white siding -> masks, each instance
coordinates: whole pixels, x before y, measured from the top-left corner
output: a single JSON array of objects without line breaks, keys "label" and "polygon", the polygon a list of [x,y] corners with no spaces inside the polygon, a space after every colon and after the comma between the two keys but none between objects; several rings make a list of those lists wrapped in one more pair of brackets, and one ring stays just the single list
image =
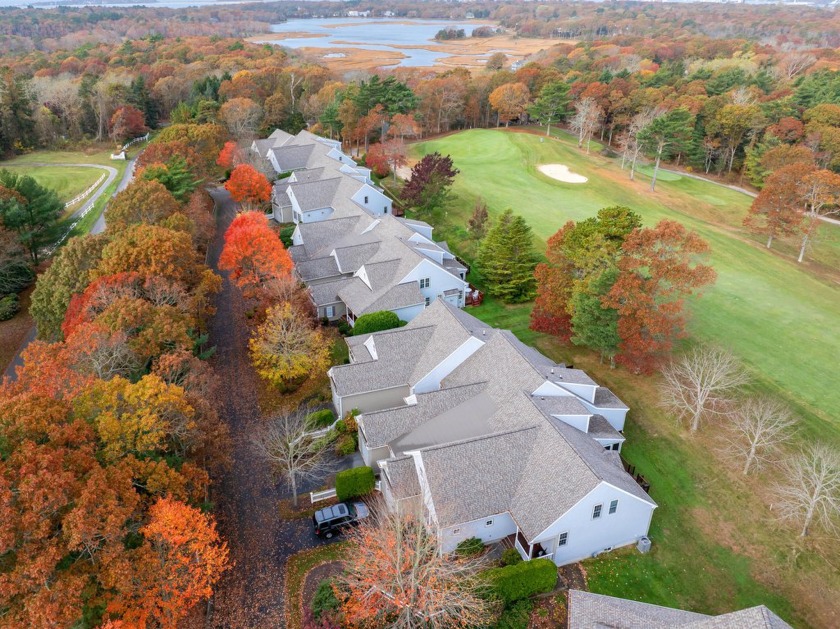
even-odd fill
[{"label": "white siding", "polygon": [[561,387],[565,388],[584,399],[590,402],[594,402],[595,393],[597,387],[592,385],[580,384],[561,381],[556,381]]},{"label": "white siding", "polygon": [[418,282],[422,279],[427,278],[430,280],[428,288],[421,288],[420,291],[424,297],[432,301],[443,294],[446,290],[456,289],[462,292],[462,296],[458,303],[450,302],[459,307],[463,307],[463,295],[467,289],[467,283],[430,261],[423,260],[402,279],[401,278],[400,283],[404,283],[410,281],[414,281]]},{"label": "white siding", "polygon": [[[486,544],[495,542],[517,532],[516,524],[508,513],[500,513],[452,527],[442,529],[440,533],[443,552],[453,552],[459,543],[474,536],[480,539]],[[488,527],[487,521],[493,521]]]},{"label": "white siding", "polygon": [[357,192],[351,197],[353,201],[360,205],[375,215],[392,214],[392,200],[375,188],[366,184],[361,186]]},{"label": "white siding", "polygon": [[[423,237],[427,240],[431,242],[433,229],[430,225],[420,225],[413,223],[406,222],[405,224],[419,235]],[[414,236],[409,239],[412,241],[416,241]]]},{"label": "white siding", "polygon": [[556,415],[554,414],[551,416],[583,432],[589,432],[589,421],[591,416],[587,415]]},{"label": "white siding", "polygon": [[414,394],[440,390],[440,382],[484,344],[479,338],[471,337],[461,345],[415,384],[412,390]]},{"label": "white siding", "polygon": [[410,321],[422,312],[425,308],[424,304],[419,304],[417,305],[411,306],[404,308],[397,309],[393,311],[401,320],[406,321]]},{"label": "white siding", "polygon": [[[586,496],[547,529],[531,541],[541,543],[548,554],[554,552],[553,560],[558,565],[563,565],[587,558],[610,547],[615,548],[635,543],[639,538],[648,534],[654,506],[607,483],[603,482]],[[567,544],[558,549],[556,545],[558,537],[563,532],[568,533]],[[610,501],[618,499],[617,513],[609,515]],[[598,504],[602,505],[600,518],[592,519],[594,507]]]}]

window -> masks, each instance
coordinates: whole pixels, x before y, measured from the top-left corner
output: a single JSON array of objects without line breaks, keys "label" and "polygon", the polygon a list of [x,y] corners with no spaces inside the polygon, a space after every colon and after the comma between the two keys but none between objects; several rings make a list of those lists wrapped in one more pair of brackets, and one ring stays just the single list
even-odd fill
[{"label": "window", "polygon": [[494,520],[492,519],[490,519],[485,522],[485,527],[489,527],[493,525]]},{"label": "window", "polygon": [[364,204],[368,204],[369,200],[369,198],[370,197],[366,196],[364,198]]},{"label": "window", "polygon": [[609,507],[609,514],[612,514],[616,513],[618,504],[618,500],[612,500]]},{"label": "window", "polygon": [[420,288],[429,288],[430,286],[430,278],[422,278],[419,280]]},{"label": "window", "polygon": [[384,213],[387,214],[388,214],[389,210],[388,211],[388,206],[384,206]]},{"label": "window", "polygon": [[619,443],[615,443],[613,444],[611,449],[614,451],[618,451],[620,446],[620,444]]},{"label": "window", "polygon": [[425,300],[425,305],[427,308],[430,304],[431,299],[428,297],[426,297]]},{"label": "window", "polygon": [[456,528],[452,530],[452,535],[456,535],[460,533],[460,528]]},{"label": "window", "polygon": [[599,504],[594,506],[593,512],[592,519],[597,519],[601,517],[602,506],[603,505]]},{"label": "window", "polygon": [[335,307],[333,306],[326,306],[325,309],[325,315],[327,318],[331,318],[334,316],[335,312]]},{"label": "window", "polygon": [[558,547],[565,546],[567,543],[568,536],[568,532],[565,532],[560,534],[558,541]]}]

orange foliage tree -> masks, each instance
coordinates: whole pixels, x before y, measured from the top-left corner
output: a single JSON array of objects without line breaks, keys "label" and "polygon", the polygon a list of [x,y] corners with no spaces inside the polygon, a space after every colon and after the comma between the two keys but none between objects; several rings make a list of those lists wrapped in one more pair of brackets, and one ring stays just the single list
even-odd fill
[{"label": "orange foliage tree", "polygon": [[242,162],[242,155],[236,142],[232,141],[228,141],[224,145],[216,161],[217,165],[226,171],[231,170]]},{"label": "orange foliage tree", "polygon": [[137,223],[157,223],[170,216],[179,210],[180,205],[163,184],[155,180],[138,179],[115,196],[106,209],[105,215],[108,232],[119,232],[129,225]]},{"label": "orange foliage tree", "polygon": [[602,300],[604,306],[617,309],[618,314],[619,354],[616,360],[637,373],[650,373],[665,357],[672,347],[675,340],[685,335],[684,299],[697,290],[714,282],[717,273],[710,267],[699,262],[699,258],[709,252],[709,245],[700,236],[674,221],[662,220],[653,228],[635,229],[622,244],[622,257],[618,262],[619,275],[611,290]]},{"label": "orange foliage tree", "polygon": [[237,285],[251,295],[266,283],[274,279],[290,277],[293,266],[291,258],[280,240],[279,235],[268,226],[268,219],[260,212],[247,212],[239,215],[233,220],[225,234],[225,244],[219,260],[219,268],[230,272]]},{"label": "orange foliage tree", "polygon": [[272,189],[271,184],[265,176],[249,164],[240,164],[234,168],[229,179],[225,184],[225,188],[234,200],[242,205],[246,211],[253,211],[269,201]]}]

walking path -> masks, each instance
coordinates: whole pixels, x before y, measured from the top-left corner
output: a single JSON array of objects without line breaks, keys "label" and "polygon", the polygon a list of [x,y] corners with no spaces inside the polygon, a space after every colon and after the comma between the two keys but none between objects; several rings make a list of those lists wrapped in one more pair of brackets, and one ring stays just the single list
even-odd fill
[{"label": "walking path", "polygon": [[[208,264],[223,277],[223,289],[216,299],[217,310],[210,327],[210,343],[216,347],[214,367],[224,386],[220,414],[229,426],[233,447],[233,464],[230,470],[215,482],[213,492],[220,532],[228,543],[234,567],[225,574],[217,586],[207,626],[219,629],[232,629],[260,627],[283,627],[285,623],[283,598],[286,560],[293,554],[314,546],[329,543],[314,536],[310,519],[281,520],[278,509],[280,499],[290,495],[283,484],[273,482],[265,461],[254,456],[250,440],[262,421],[257,400],[257,377],[250,363],[247,348],[249,330],[245,303],[238,288],[231,283],[227,273],[218,271],[218,259],[222,249],[224,232],[236,214],[236,205],[224,189],[211,190],[217,209],[217,231],[208,255]],[[321,483],[310,483],[300,488],[300,500],[308,500],[307,493]],[[350,465],[348,460],[342,460],[342,467]]]}]

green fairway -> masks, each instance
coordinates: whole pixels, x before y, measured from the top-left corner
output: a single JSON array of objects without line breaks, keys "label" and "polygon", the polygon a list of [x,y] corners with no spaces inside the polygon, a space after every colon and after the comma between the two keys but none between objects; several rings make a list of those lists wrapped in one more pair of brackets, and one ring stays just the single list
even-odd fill
[{"label": "green fairway", "polygon": [[107,172],[99,168],[68,166],[24,166],[15,161],[11,163],[0,163],[0,168],[4,168],[21,175],[30,175],[43,186],[55,190],[61,200],[65,202],[69,201],[89,188],[103,175],[107,176]]},{"label": "green fairway", "polygon": [[[433,151],[450,154],[460,172],[453,189],[457,197],[442,215],[432,217],[438,238],[447,238],[455,249],[469,256],[474,249],[463,226],[479,196],[488,204],[492,216],[509,207],[524,216],[534,230],[540,246],[567,220],[580,220],[609,205],[627,205],[639,213],[648,226],[666,217],[678,220],[707,238],[713,250],[711,262],[718,274],[716,285],[690,304],[694,314],[690,330],[695,338],[729,347],[749,365],[760,389],[778,391],[802,413],[805,434],[840,441],[840,392],[834,373],[840,349],[840,287],[830,279],[819,277],[820,269],[840,266],[837,238],[838,227],[823,227],[825,235],[813,254],[824,266],[802,267],[788,256],[767,251],[740,227],[752,198],[731,189],[695,179],[669,174],[661,178],[655,193],[648,191],[649,180],[643,173],[632,183],[614,160],[582,152],[566,137],[543,139],[538,135],[490,130],[474,130],[415,145],[415,157]],[[586,184],[568,184],[549,178],[536,170],[537,164],[564,163],[572,171],[590,178]]]}]

